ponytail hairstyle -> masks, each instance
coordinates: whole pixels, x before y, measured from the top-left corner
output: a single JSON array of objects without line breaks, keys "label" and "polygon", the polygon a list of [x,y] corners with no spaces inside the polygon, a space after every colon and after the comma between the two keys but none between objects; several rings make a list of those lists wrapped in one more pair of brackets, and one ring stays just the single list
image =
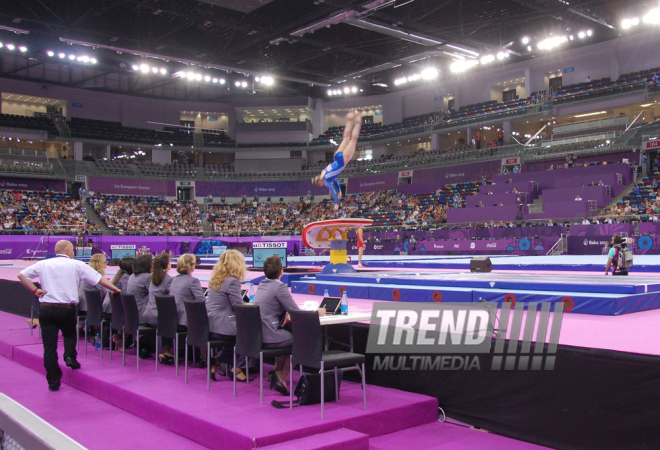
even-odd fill
[{"label": "ponytail hairstyle", "polygon": [[153,258],[152,263],[152,267],[151,282],[156,286],[160,285],[167,274],[167,268],[170,263],[169,254],[163,253]]}]

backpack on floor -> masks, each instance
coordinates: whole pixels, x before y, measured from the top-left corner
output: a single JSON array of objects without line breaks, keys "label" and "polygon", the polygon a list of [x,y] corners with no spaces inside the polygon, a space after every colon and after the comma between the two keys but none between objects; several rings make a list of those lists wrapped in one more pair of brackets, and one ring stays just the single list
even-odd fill
[{"label": "backpack on floor", "polygon": [[[293,393],[296,400],[293,401],[294,405],[303,406],[317,404],[321,402],[320,392],[321,388],[321,377],[320,373],[313,373],[311,374],[303,374],[300,378],[295,388]],[[324,381],[324,402],[328,402],[335,401],[335,387],[334,370],[325,372]],[[289,402],[281,402],[274,400],[270,403],[278,409],[289,408]],[[337,369],[337,380],[338,388],[340,389],[343,376],[343,370]]]}]

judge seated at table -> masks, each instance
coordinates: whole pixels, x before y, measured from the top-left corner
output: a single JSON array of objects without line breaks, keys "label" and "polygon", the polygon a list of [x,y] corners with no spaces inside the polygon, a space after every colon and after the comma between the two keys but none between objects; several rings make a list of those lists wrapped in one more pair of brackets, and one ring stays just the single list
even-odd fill
[{"label": "judge seated at table", "polygon": [[[279,281],[283,274],[282,264],[279,256],[273,255],[265,260],[263,268],[266,279],[260,283],[253,303],[259,306],[262,322],[263,343],[265,348],[283,348],[290,347],[293,341],[291,332],[287,329],[290,322],[289,311],[300,309],[293,299],[287,285]],[[274,370],[268,373],[268,379],[270,383],[270,390],[274,389],[284,395],[289,395],[286,384],[289,373],[289,362],[290,356],[281,356],[276,358]],[[325,308],[318,308],[319,316],[325,316]]]}]

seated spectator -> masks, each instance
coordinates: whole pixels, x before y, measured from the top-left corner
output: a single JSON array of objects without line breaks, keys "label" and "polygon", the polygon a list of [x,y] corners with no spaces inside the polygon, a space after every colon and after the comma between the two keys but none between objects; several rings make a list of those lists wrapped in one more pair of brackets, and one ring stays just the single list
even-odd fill
[{"label": "seated spectator", "polygon": [[[292,333],[283,327],[290,323],[289,311],[300,309],[293,299],[287,286],[279,280],[283,274],[283,270],[280,258],[275,255],[266,259],[264,263],[264,273],[267,279],[260,283],[253,303],[259,305],[262,319],[263,344],[265,348],[286,348],[292,345]],[[289,371],[289,364],[290,356],[276,357],[274,372],[269,373],[270,389],[274,389],[284,395],[289,395],[286,384]],[[319,315],[325,315],[325,308],[319,308]]]},{"label": "seated spectator", "polygon": [[591,224],[591,223],[586,216],[585,218],[584,216],[582,223],[582,225],[587,225]]},{"label": "seated spectator", "polygon": [[[158,326],[158,318],[156,301],[155,297],[169,295],[170,287],[173,279],[168,273],[171,268],[171,263],[169,254],[163,253],[152,259],[152,269],[150,279],[148,298],[148,302],[143,315],[143,320],[148,324],[154,326]],[[163,338],[163,344],[162,351],[158,356],[160,362],[164,364],[173,364],[175,355],[173,348],[173,343],[171,338]]]},{"label": "seated spectator", "polygon": [[[151,254],[138,256],[135,261],[133,274],[129,276],[127,286],[125,293],[135,296],[139,318],[139,323],[145,323],[144,314],[149,298],[150,277],[152,262]],[[146,359],[151,357],[151,353],[148,349],[154,347],[146,345],[148,341],[145,341],[145,345],[140,350],[140,357]]]},{"label": "seated spectator", "polygon": [[[104,312],[108,311],[105,309],[109,307],[110,300],[108,295],[109,291],[99,284],[93,286],[83,281],[80,286],[79,291],[79,302],[78,307],[80,312],[86,312],[87,310],[86,297],[84,291],[87,290],[98,290],[101,294],[103,301],[103,308]],[[99,273],[104,276],[107,263],[105,255],[100,253],[91,256],[88,265]]]},{"label": "seated spectator", "polygon": [[[176,271],[180,274],[173,278],[170,288],[170,295],[174,296],[176,301],[178,317],[178,324],[186,330],[188,324],[185,309],[184,301],[189,300],[193,300],[202,302],[206,301],[199,279],[192,276],[196,264],[195,255],[187,253],[178,257]],[[207,368],[207,360],[206,349],[200,349],[200,355],[199,368]]]},{"label": "seated spectator", "polygon": [[581,201],[583,200],[579,194],[577,194],[575,200],[576,201]]},{"label": "seated spectator", "polygon": [[[214,267],[209,284],[206,306],[209,319],[209,330],[213,339],[224,340],[236,340],[236,321],[233,305],[243,305],[243,300],[241,293],[241,284],[244,280],[247,271],[244,256],[236,250],[227,250],[220,257]],[[233,365],[233,353],[230,349],[225,347],[221,351],[219,358],[211,370],[211,378],[215,380],[215,374],[221,365],[229,366]],[[246,365],[246,357],[240,357],[237,361],[238,368],[230,368],[231,373],[235,376],[237,381],[247,382],[247,378],[242,370]]]}]

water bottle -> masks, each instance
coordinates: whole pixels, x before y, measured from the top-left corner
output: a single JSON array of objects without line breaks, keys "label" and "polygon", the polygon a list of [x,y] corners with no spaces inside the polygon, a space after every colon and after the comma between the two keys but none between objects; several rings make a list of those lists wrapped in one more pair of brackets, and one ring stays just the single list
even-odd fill
[{"label": "water bottle", "polygon": [[100,338],[99,333],[97,333],[95,339],[95,350],[100,350],[101,346],[101,342]]},{"label": "water bottle", "polygon": [[253,283],[250,283],[249,292],[248,290],[249,303],[254,303],[254,295],[255,297],[254,287]]},{"label": "water bottle", "polygon": [[341,299],[341,315],[348,315],[348,300],[346,291],[343,292]]},{"label": "water bottle", "polygon": [[325,289],[323,298],[324,300],[325,301],[328,297],[329,299],[329,294],[328,289]]}]

